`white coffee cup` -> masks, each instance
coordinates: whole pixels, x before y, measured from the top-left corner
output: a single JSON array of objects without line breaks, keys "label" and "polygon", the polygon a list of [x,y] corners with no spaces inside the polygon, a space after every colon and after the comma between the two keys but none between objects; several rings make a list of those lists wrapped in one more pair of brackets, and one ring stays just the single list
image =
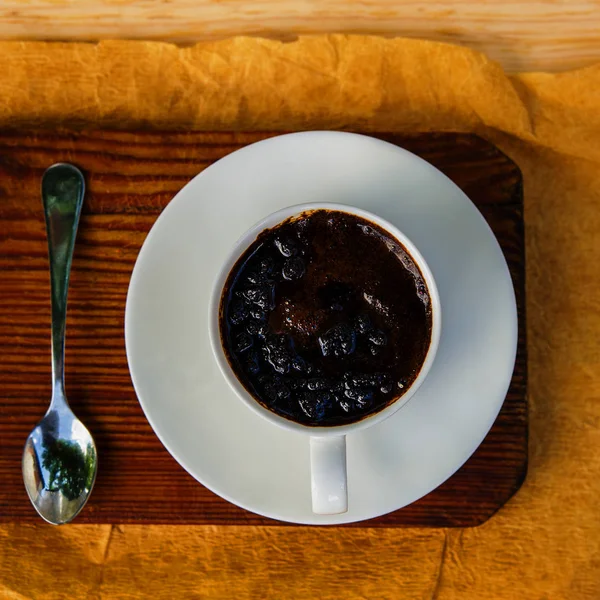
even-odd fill
[{"label": "white coffee cup", "polygon": [[[381,218],[364,210],[340,204],[328,203],[311,203],[287,207],[271,214],[245,232],[233,247],[223,264],[215,280],[209,307],[209,331],[212,348],[219,367],[229,385],[244,404],[251,410],[277,427],[306,434],[309,439],[311,472],[312,508],[315,514],[337,514],[346,512],[348,508],[346,456],[346,435],[376,425],[392,415],[407,404],[424,381],[432,366],[439,343],[441,328],[441,309],[439,296],[433,276],[423,257],[411,241],[393,225]],[[226,356],[221,337],[219,316],[222,293],[229,274],[240,257],[264,230],[272,228],[291,217],[319,209],[339,211],[358,216],[379,226],[406,249],[419,269],[427,285],[431,306],[432,324],[430,344],[419,374],[410,387],[397,399],[378,412],[365,417],[354,423],[335,426],[314,426],[302,424],[289,420],[265,408],[247,391],[234,372]]]}]

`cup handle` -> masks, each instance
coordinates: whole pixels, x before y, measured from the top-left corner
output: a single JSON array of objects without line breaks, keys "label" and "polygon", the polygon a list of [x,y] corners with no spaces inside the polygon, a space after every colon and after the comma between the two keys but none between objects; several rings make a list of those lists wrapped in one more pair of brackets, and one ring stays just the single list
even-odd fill
[{"label": "cup handle", "polygon": [[315,514],[338,514],[348,512],[347,484],[346,449],[346,435],[341,435],[333,437],[310,436],[310,443],[312,509]]}]

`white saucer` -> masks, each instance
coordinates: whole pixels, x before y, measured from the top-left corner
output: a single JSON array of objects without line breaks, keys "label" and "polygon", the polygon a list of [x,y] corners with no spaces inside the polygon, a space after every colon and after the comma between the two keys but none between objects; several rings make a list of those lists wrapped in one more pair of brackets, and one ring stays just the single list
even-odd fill
[{"label": "white saucer", "polygon": [[[403,507],[430,492],[459,469],[486,436],[503,403],[514,366],[517,338],[517,317],[514,293],[507,265],[496,239],[480,214],[463,192],[429,163],[389,143],[359,135],[334,132],[306,132],[269,139],[241,149],[211,166],[183,188],[160,216],[143,245],[131,279],[125,317],[127,356],[137,396],[152,427],[172,456],[199,482],[231,502],[266,517],[304,524],[339,524],[369,519]],[[308,202],[338,202],[366,209],[392,222],[418,246],[430,267],[439,287],[444,323],[438,354],[429,376],[413,399],[392,417],[372,428],[347,436],[349,512],[339,515],[314,515],[311,510],[308,437],[279,429],[248,410],[227,386],[212,355],[208,335],[208,305],[212,282],[227,252],[244,231],[268,214],[286,206]]]}]

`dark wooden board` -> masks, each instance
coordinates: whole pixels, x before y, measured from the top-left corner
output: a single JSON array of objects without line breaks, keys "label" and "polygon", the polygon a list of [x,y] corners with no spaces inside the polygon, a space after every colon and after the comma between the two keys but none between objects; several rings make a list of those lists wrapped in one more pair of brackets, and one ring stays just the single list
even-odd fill
[{"label": "dark wooden board", "polygon": [[[21,453],[26,436],[45,412],[50,394],[50,314],[47,251],[40,195],[40,180],[45,169],[54,162],[67,161],[79,165],[86,174],[88,190],[76,246],[69,298],[66,359],[67,392],[73,408],[89,427],[97,441],[101,465],[92,498],[77,520],[82,523],[273,524],[277,523],[245,511],[217,497],[189,476],[170,456],[155,436],[139,407],[129,376],[124,347],[124,308],[129,279],[140,246],[158,214],[186,182],[216,160],[245,145],[276,134],[248,133],[142,133],[97,131],[40,133],[0,132],[0,521],[40,521],[26,497],[21,477]],[[451,479],[421,500],[396,512],[363,524],[367,526],[475,526],[485,521],[516,492],[524,480],[527,466],[527,435],[524,236],[522,210],[522,178],[518,167],[495,147],[476,136],[450,134],[376,135],[404,147],[433,163],[458,184],[477,205],[498,237],[509,264],[517,295],[520,334],[516,366],[510,390],[499,417],[479,449]]]}]

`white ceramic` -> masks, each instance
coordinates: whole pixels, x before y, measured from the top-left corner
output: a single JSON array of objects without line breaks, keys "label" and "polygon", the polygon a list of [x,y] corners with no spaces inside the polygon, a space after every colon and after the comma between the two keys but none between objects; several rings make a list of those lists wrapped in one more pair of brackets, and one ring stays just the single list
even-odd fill
[{"label": "white ceramic", "polygon": [[[465,194],[433,166],[401,148],[369,137],[339,132],[309,132],[276,137],[244,148],[215,163],[183,188],[160,216],[145,241],[132,275],[125,314],[126,348],[131,374],[141,406],[158,437],[183,468],[215,493],[244,508],[275,519],[308,524],[340,524],[372,518],[398,509],[424,496],[452,475],[478,447],[493,423],[504,400],[514,365],[517,337],[517,319],[514,292],[505,259],[489,227]],[[260,218],[282,208],[308,202],[338,202],[368,210],[392,223],[412,239],[427,262],[437,284],[444,320],[438,351],[431,371],[411,402],[385,421],[347,436],[348,480],[348,512],[335,515],[316,515],[312,510],[310,487],[310,457],[304,434],[273,426],[242,404],[225,380],[213,356],[208,331],[208,308],[213,282],[237,239]]]},{"label": "white ceramic", "polygon": [[[410,240],[394,225],[367,211],[337,203],[307,203],[278,210],[262,219],[241,236],[233,246],[216,277],[209,304],[208,326],[213,352],[223,375],[232,389],[249,409],[275,426],[305,434],[310,442],[312,509],[317,514],[339,514],[347,511],[346,435],[376,425],[392,415],[409,401],[424,381],[432,366],[439,343],[441,328],[441,310],[439,297],[433,276],[422,255]],[[230,272],[240,257],[265,229],[273,228],[284,220],[317,209],[332,210],[353,214],[379,226],[408,251],[421,273],[429,291],[432,319],[431,341],[421,369],[416,379],[400,398],[382,410],[355,423],[332,427],[311,427],[288,420],[268,410],[254,400],[237,378],[225,354],[221,341],[219,318],[221,299],[224,286]]]}]

